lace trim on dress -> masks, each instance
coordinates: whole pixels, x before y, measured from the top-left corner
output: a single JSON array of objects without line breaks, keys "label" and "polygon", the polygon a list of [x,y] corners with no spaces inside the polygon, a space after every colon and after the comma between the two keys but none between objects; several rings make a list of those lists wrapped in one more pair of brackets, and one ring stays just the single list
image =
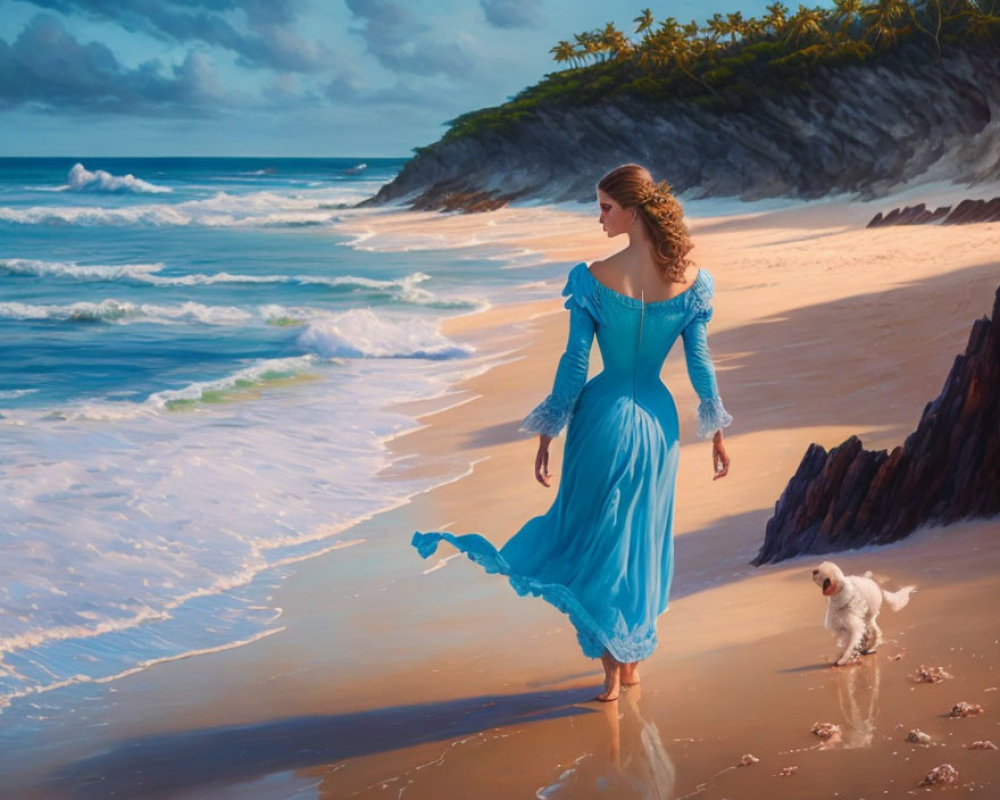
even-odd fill
[{"label": "lace trim on dress", "polygon": [[554,438],[558,435],[567,424],[571,410],[567,407],[562,407],[554,399],[550,393],[543,401],[524,418],[519,429],[522,433],[541,434]]},{"label": "lace trim on dress", "polygon": [[490,542],[478,534],[455,535],[442,532],[422,533],[414,532],[411,543],[423,558],[427,558],[435,552],[440,541],[447,541],[484,569],[489,574],[504,574],[519,596],[533,595],[541,597],[567,615],[577,631],[578,640],[585,656],[599,659],[606,648],[616,660],[626,663],[643,660],[652,654],[657,644],[655,625],[649,630],[631,635],[622,627],[610,637],[602,631],[596,620],[582,605],[569,588],[561,584],[545,583],[533,578],[512,572],[509,564]]},{"label": "lace trim on dress", "polygon": [[702,400],[698,407],[698,420],[697,435],[702,438],[712,438],[716,431],[728,426],[732,423],[733,417],[725,410],[721,398],[717,397],[713,399]]}]

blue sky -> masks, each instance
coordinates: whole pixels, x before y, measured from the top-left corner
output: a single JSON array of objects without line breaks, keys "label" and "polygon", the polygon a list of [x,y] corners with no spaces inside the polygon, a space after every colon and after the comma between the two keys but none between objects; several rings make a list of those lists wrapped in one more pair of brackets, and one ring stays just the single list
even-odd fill
[{"label": "blue sky", "polygon": [[649,6],[658,20],[671,15],[684,21],[737,10],[760,16],[766,3],[713,0],[709,3],[589,0],[65,0],[0,0],[0,156],[136,156],[140,155],[409,156],[412,148],[434,142],[446,129],[446,121],[468,110],[497,105],[557,67],[547,51],[560,39],[613,22],[629,33],[641,8]]}]

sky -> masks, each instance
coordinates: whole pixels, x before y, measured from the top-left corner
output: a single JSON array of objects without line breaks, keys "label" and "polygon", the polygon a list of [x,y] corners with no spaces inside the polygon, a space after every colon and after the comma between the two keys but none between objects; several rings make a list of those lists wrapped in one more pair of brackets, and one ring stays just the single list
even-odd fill
[{"label": "sky", "polygon": [[612,21],[627,34],[634,31],[633,19],[647,6],[658,20],[672,15],[683,21],[739,10],[760,17],[767,0],[637,1],[597,0],[0,0],[0,156],[144,156],[409,157],[413,149],[438,140],[452,118],[471,110],[498,105],[558,68],[548,50],[560,40]]}]

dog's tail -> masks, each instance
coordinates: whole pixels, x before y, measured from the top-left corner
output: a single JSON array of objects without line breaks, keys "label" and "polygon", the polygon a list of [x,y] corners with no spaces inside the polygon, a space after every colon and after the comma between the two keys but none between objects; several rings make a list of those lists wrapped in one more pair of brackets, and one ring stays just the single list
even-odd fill
[{"label": "dog's tail", "polygon": [[905,607],[909,601],[911,593],[916,590],[916,586],[909,585],[895,592],[890,592],[882,590],[883,596],[890,609],[894,611],[898,611]]}]

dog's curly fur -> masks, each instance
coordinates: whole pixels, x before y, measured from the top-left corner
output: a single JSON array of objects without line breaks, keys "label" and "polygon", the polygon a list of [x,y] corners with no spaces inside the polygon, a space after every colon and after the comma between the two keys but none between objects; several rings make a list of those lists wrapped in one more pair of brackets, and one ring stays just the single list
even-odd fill
[{"label": "dog's curly fur", "polygon": [[883,643],[883,635],[876,621],[884,599],[892,610],[897,611],[905,606],[916,587],[911,585],[891,593],[884,590],[872,579],[870,571],[863,576],[846,576],[834,562],[825,561],[812,571],[812,578],[828,599],[825,625],[837,637],[838,646],[844,649],[836,664],[842,666],[856,659],[863,653],[872,653]]}]

